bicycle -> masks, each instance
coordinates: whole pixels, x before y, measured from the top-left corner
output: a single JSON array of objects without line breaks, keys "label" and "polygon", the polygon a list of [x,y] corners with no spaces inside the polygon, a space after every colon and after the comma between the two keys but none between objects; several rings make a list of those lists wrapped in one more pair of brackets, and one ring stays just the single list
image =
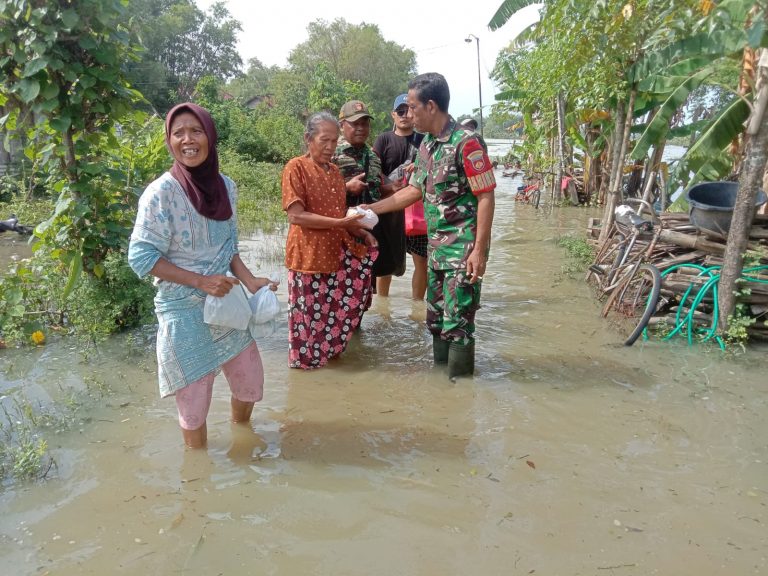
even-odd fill
[{"label": "bicycle", "polygon": [[[616,208],[618,215],[614,223],[614,229],[595,262],[589,268],[587,280],[594,280],[601,297],[605,297],[606,301],[601,311],[601,316],[608,319],[626,335],[624,345],[631,346],[643,332],[651,317],[658,308],[661,286],[661,275],[658,269],[647,262],[659,238],[662,226],[654,226],[654,221],[641,216],[625,203]],[[654,214],[649,204],[640,200],[635,200],[649,209],[649,214]]]},{"label": "bicycle", "polygon": [[540,180],[537,179],[534,183],[518,187],[515,200],[530,204],[537,208],[539,207],[541,192],[541,187]]}]

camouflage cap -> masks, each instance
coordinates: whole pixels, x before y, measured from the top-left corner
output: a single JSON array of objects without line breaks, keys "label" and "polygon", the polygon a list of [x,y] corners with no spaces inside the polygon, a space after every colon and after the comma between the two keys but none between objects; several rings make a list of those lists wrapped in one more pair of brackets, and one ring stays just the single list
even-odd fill
[{"label": "camouflage cap", "polygon": [[358,100],[353,100],[345,103],[342,107],[339,114],[339,120],[344,120],[354,122],[364,117],[373,118],[364,103]]}]

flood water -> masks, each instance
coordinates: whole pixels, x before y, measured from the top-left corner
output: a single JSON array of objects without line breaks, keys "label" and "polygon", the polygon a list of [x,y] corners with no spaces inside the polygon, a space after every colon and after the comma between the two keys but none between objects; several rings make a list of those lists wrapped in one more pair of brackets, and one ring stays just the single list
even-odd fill
[{"label": "flood water", "polygon": [[[431,363],[431,340],[424,329],[424,304],[411,302],[408,277],[394,279],[391,298],[376,301],[357,338],[341,359],[318,371],[288,370],[286,323],[260,345],[266,372],[265,397],[255,410],[251,428],[229,425],[227,384],[218,376],[208,423],[209,449],[200,453],[183,450],[172,399],[159,400],[150,330],[112,341],[86,357],[71,343],[55,343],[33,350],[3,352],[0,386],[4,401],[15,392],[41,403],[62,402],[63,390],[80,385],[104,391],[102,399],[68,431],[48,437],[57,465],[46,482],[8,485],[0,495],[0,556],[3,574],[378,575],[422,576],[463,574],[616,575],[743,575],[768,573],[768,391],[764,347],[732,359],[714,349],[655,342],[624,348],[598,315],[598,305],[581,279],[563,275],[564,256],[557,237],[582,234],[588,213],[577,208],[535,210],[511,200],[517,181],[500,177],[492,250],[478,314],[477,376],[453,383]],[[260,237],[242,244],[254,268],[269,273],[280,238]]]}]

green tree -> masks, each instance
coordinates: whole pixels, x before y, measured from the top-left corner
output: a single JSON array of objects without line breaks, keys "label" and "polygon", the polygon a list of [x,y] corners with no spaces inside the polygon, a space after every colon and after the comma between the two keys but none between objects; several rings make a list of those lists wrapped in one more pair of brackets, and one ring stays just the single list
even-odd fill
[{"label": "green tree", "polygon": [[245,74],[237,77],[228,84],[225,89],[228,93],[245,101],[257,96],[267,97],[271,97],[271,84],[273,77],[281,70],[276,66],[268,67],[264,66],[258,58],[253,58],[248,61],[248,68]]},{"label": "green tree", "polygon": [[[55,208],[49,219],[35,227],[34,258],[14,264],[9,274],[0,281],[0,328],[7,337],[38,328],[42,320],[55,314],[59,323],[65,318],[74,325],[80,317],[86,324],[107,323],[114,329],[142,319],[147,291],[133,274],[136,291],[125,273],[126,265],[123,253],[130,227],[137,193],[167,160],[162,138],[157,136],[157,122],[134,110],[142,95],[130,88],[123,73],[124,63],[135,59],[138,45],[123,25],[128,17],[122,0],[73,0],[61,5],[35,0],[0,0],[0,103],[7,112],[0,120],[0,129],[24,138],[27,156],[35,155],[47,177],[46,187],[55,197]],[[103,294],[101,314],[94,314],[93,288]],[[87,285],[90,296],[69,297]],[[91,302],[90,312],[84,312],[83,298]],[[83,270],[88,273],[85,282],[80,282]]]},{"label": "green tree", "polygon": [[[316,82],[318,70],[327,71],[344,86],[345,92],[353,97],[366,96],[366,102],[377,121],[373,131],[389,126],[388,114],[394,97],[406,90],[408,81],[416,72],[416,60],[414,52],[394,42],[385,40],[377,26],[370,24],[350,24],[341,18],[329,23],[323,20],[315,21],[308,26],[309,38],[294,48],[289,58],[291,70],[306,80],[305,87],[307,95]],[[333,92],[324,97],[333,99]],[[316,102],[320,96],[315,96]]]},{"label": "green tree", "polygon": [[106,183],[116,180],[122,184],[123,176],[106,169],[100,160],[105,150],[115,144],[115,122],[132,109],[141,96],[129,87],[122,70],[123,63],[136,59],[136,45],[122,24],[126,17],[125,7],[120,0],[74,0],[62,6],[31,0],[1,1],[0,62],[3,78],[0,88],[0,103],[8,112],[0,121],[0,127],[11,131],[24,127],[27,145],[40,155],[48,176],[48,188],[59,194],[55,212],[48,221],[38,226],[36,233],[70,268],[70,289],[83,266],[95,273],[108,250],[119,245],[125,236],[124,223],[116,207],[124,205],[123,192]]},{"label": "green tree", "polygon": [[243,64],[236,47],[237,35],[241,30],[241,24],[232,18],[223,2],[216,3],[205,13],[198,8],[192,0],[131,0],[129,7],[133,31],[140,37],[144,48],[139,60],[128,65],[128,77],[132,84],[141,91],[157,112],[162,114],[178,102],[191,100],[198,82],[205,76],[211,76],[221,83],[238,75]]}]

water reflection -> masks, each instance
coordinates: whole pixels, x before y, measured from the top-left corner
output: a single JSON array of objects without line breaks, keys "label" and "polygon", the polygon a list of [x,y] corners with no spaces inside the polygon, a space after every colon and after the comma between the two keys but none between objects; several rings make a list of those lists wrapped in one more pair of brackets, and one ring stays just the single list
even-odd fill
[{"label": "water reflection", "polygon": [[[422,303],[411,302],[409,276],[394,280],[390,298],[377,301],[346,354],[320,371],[288,371],[286,323],[260,344],[265,367],[265,397],[248,428],[228,423],[229,392],[222,379],[217,381],[209,423],[208,452],[183,451],[173,402],[158,400],[151,344],[139,338],[131,348],[118,338],[87,358],[56,343],[41,349],[2,356],[2,394],[23,391],[45,402],[61,402],[62,390],[90,379],[107,383],[112,390],[69,431],[51,439],[58,465],[56,477],[42,485],[14,486],[0,494],[0,559],[17,574],[127,573],[162,574],[475,574],[747,574],[768,571],[764,526],[768,520],[766,391],[762,349],[733,361],[716,351],[650,342],[625,349],[598,316],[596,303],[581,279],[563,276],[559,235],[582,233],[587,214],[583,209],[534,210],[511,201],[516,182],[502,177],[498,196],[493,245],[478,321],[477,377],[451,384],[442,370],[433,368]],[[244,258],[265,274],[279,265],[279,235],[243,241]]]}]

